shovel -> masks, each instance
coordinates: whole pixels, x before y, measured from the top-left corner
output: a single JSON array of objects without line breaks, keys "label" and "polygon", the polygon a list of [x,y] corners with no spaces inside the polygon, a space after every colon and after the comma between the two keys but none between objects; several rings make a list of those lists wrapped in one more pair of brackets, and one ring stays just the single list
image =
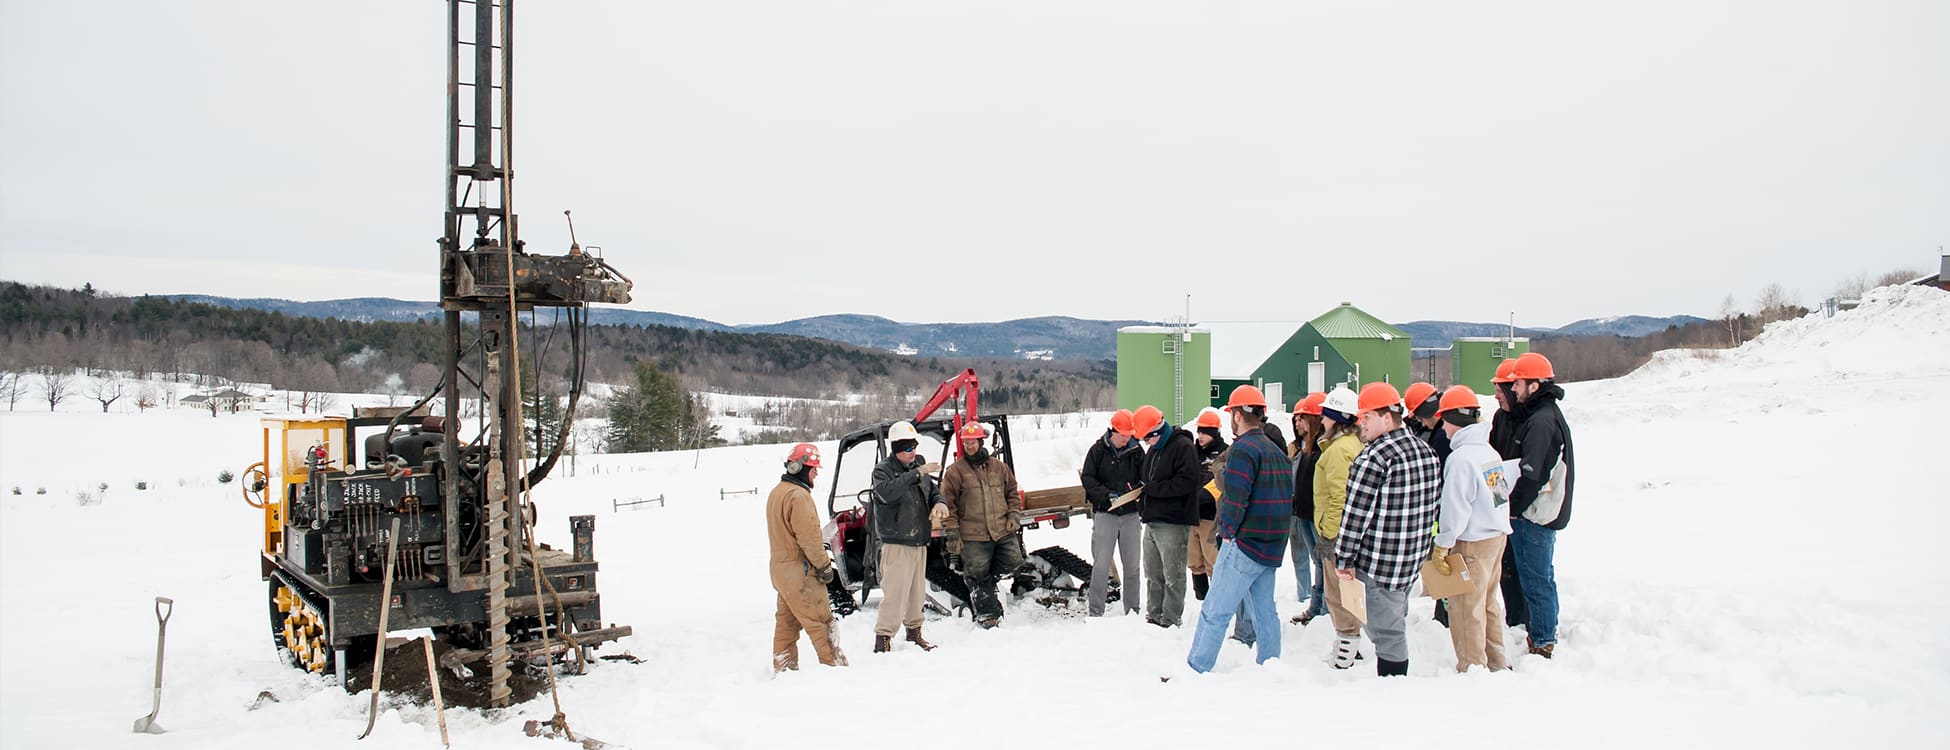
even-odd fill
[{"label": "shovel", "polygon": [[154,599],[158,621],[158,638],[156,656],[152,710],[146,716],[136,719],[132,728],[135,733],[161,734],[166,731],[154,722],[160,708],[160,700],[162,685],[162,672],[164,653],[164,640],[167,622],[173,612],[173,599],[159,596]]}]

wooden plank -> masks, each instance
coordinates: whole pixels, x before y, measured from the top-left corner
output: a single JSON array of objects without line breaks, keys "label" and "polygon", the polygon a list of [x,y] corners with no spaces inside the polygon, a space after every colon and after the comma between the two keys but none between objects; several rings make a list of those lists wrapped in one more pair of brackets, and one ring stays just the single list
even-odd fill
[{"label": "wooden plank", "polygon": [[1082,485],[1025,491],[1025,510],[1073,506],[1083,506],[1087,504]]}]

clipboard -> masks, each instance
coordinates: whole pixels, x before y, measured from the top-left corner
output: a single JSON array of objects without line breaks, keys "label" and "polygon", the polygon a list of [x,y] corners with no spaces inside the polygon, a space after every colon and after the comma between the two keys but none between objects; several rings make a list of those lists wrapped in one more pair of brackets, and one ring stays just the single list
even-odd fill
[{"label": "clipboard", "polygon": [[1138,488],[1119,496],[1112,501],[1107,508],[1107,510],[1113,510],[1138,500],[1142,493],[1142,488]]},{"label": "clipboard", "polygon": [[[1365,583],[1357,578],[1351,581],[1343,580],[1338,582],[1339,601],[1340,605],[1357,619],[1364,626],[1368,620],[1365,605]],[[1326,575],[1337,575],[1331,568]]]},{"label": "clipboard", "polygon": [[1425,595],[1433,599],[1443,599],[1472,592],[1474,588],[1474,582],[1470,580],[1468,570],[1461,555],[1451,552],[1448,558],[1452,573],[1445,576],[1436,571],[1433,560],[1423,563],[1421,574]]}]

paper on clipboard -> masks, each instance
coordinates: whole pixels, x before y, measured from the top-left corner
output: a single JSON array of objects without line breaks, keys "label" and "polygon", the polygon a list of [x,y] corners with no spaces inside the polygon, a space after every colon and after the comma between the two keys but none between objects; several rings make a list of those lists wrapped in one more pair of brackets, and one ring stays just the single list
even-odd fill
[{"label": "paper on clipboard", "polygon": [[1142,488],[1138,488],[1117,497],[1109,504],[1108,509],[1114,509],[1135,501],[1139,498],[1142,492]]},{"label": "paper on clipboard", "polygon": [[1473,582],[1468,579],[1469,572],[1462,556],[1452,552],[1448,558],[1452,574],[1445,576],[1440,574],[1436,569],[1432,560],[1424,563],[1421,572],[1425,595],[1433,599],[1442,599],[1471,592],[1473,588]]},{"label": "paper on clipboard", "polygon": [[[1364,625],[1367,621],[1367,615],[1365,605],[1365,585],[1360,579],[1350,580],[1340,580],[1336,589],[1340,605]],[[1335,571],[1329,570],[1326,574],[1330,576],[1337,575]]]}]

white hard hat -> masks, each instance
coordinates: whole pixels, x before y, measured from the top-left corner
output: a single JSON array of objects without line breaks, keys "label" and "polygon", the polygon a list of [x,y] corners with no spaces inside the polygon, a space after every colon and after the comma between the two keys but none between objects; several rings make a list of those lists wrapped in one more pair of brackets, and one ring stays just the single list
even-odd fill
[{"label": "white hard hat", "polygon": [[888,441],[911,440],[919,441],[919,436],[915,427],[909,421],[898,421],[889,428],[887,435]]},{"label": "white hard hat", "polygon": [[1344,384],[1337,386],[1327,393],[1326,397],[1322,404],[1322,408],[1336,411],[1347,417],[1353,417],[1359,413],[1357,394]]}]

